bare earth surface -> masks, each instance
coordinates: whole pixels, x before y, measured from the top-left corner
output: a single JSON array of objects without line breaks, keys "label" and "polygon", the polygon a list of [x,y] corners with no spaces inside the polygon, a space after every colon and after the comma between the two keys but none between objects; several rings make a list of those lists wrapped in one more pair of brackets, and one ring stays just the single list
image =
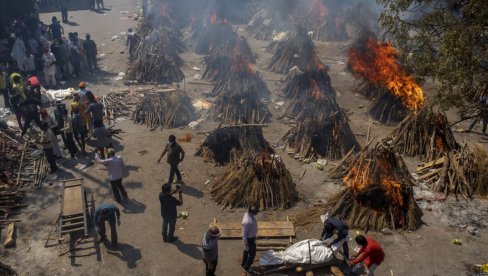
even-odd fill
[{"label": "bare earth surface", "polygon": [[[189,128],[150,132],[146,127],[132,124],[128,118],[116,124],[124,131],[116,144],[116,149],[129,167],[129,174],[123,181],[131,199],[118,206],[122,211],[119,233],[119,249],[111,250],[101,245],[99,254],[70,259],[67,254],[59,256],[67,250],[67,244],[58,245],[56,240],[49,241],[50,247],[44,249],[44,243],[60,211],[61,178],[84,177],[87,189],[94,197],[96,204],[113,201],[105,167],[92,163],[93,152],[78,160],[64,160],[58,179],[44,184],[40,190],[35,190],[26,197],[27,207],[23,209],[18,226],[16,248],[2,251],[2,261],[12,266],[22,275],[204,275],[204,268],[200,251],[201,238],[208,224],[215,218],[222,222],[240,222],[244,209],[224,210],[213,202],[204,183],[222,172],[222,168],[214,166],[193,155],[197,146],[202,142],[205,136]],[[451,198],[445,202],[423,202],[425,226],[414,232],[386,235],[379,233],[367,233],[380,241],[386,253],[386,259],[377,271],[377,275],[464,275],[464,263],[486,263],[488,255],[488,232],[482,228],[480,238],[458,230],[458,224],[487,223],[488,205],[487,200],[477,199],[472,202],[458,201]],[[125,36],[120,34],[138,23],[127,17],[137,11],[136,0],[105,0],[107,9],[103,14],[82,10],[70,12],[71,20],[80,26],[65,26],[65,32],[76,31],[82,36],[88,31],[99,46],[101,72],[95,75],[83,74],[82,78],[98,96],[124,86],[122,81],[115,81],[114,77],[126,68],[127,55],[118,53],[125,48]],[[173,245],[162,242],[160,209],[158,197],[163,181],[168,176],[168,166],[156,162],[170,132],[179,137],[191,132],[195,138],[189,143],[181,143],[187,155],[180,169],[184,175],[184,206],[179,210],[188,210],[190,217],[185,220],[178,220],[176,233],[181,239]],[[345,65],[348,43],[318,43],[319,56],[330,68],[330,75],[341,107],[353,112],[350,118],[350,124],[360,143],[364,145],[366,132],[370,123],[367,113],[370,102],[356,96],[351,92],[357,81],[346,70]],[[288,157],[282,150],[278,150],[294,179],[303,200],[289,210],[267,211],[259,214],[258,220],[282,220],[305,209],[308,202],[323,201],[342,188],[339,184],[324,182],[328,172],[318,170],[311,164],[303,164]],[[261,72],[274,94],[268,103],[273,116],[273,122],[264,130],[266,138],[273,144],[291,127],[278,119],[287,103],[277,110],[274,102],[282,101],[277,90],[281,76],[264,70],[271,55],[262,50],[269,42],[250,40],[251,48],[259,56],[255,69]],[[241,275],[239,266],[242,249],[241,240],[221,241],[217,275]],[[188,83],[198,72],[191,69],[195,66],[203,69],[202,58],[190,51],[182,55],[186,62],[184,70]],[[202,98],[203,92],[211,90],[211,86],[188,84],[184,86],[192,98]],[[322,224],[318,223],[310,232],[297,228],[297,240],[319,236]],[[393,128],[372,123],[372,135],[379,140],[389,133]],[[475,142],[479,139],[477,134],[456,134],[456,139]],[[205,122],[199,131],[211,131],[217,124]],[[421,162],[407,157],[406,161],[411,169]],[[40,16],[47,23],[54,14],[45,13]],[[460,238],[464,244],[460,246],[451,243],[452,238]],[[68,84],[76,88],[78,80],[72,80]],[[316,271],[316,275],[329,275],[327,271]],[[305,168],[307,172],[300,181],[300,176]],[[94,242],[80,245],[84,247],[92,246]],[[91,248],[78,253],[92,253]],[[426,94],[431,93],[429,87],[425,85]],[[456,120],[453,111],[449,119]],[[120,39],[111,40],[116,34]],[[467,127],[465,122],[458,127]],[[357,230],[351,230],[352,237]]]}]

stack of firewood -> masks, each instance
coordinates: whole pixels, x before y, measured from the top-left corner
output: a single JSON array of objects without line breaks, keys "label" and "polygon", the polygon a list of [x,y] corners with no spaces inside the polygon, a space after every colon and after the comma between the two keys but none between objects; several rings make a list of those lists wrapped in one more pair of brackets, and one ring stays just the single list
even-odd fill
[{"label": "stack of firewood", "polygon": [[281,208],[290,208],[298,199],[298,194],[290,172],[286,168],[280,157],[266,152],[255,154],[248,154],[244,153],[241,158],[234,154],[231,162],[226,169],[225,173],[211,184],[211,193],[216,202],[222,205],[223,208],[227,207],[232,208],[240,207],[257,206],[262,210]]},{"label": "stack of firewood", "polygon": [[414,199],[413,190],[414,183],[405,164],[400,156],[392,148],[379,144],[372,148],[365,148],[359,155],[349,168],[349,172],[344,179],[345,189],[329,199],[323,207],[316,207],[296,217],[296,225],[302,225],[314,221],[312,218],[318,219],[319,215],[328,213],[329,217],[333,217],[347,222],[350,227],[368,230],[381,230],[385,228],[394,230],[399,228],[407,230],[417,230],[422,224],[422,211]]},{"label": "stack of firewood", "polygon": [[238,154],[244,152],[257,153],[265,151],[272,152],[268,142],[264,138],[261,125],[236,125],[232,126],[219,127],[213,131],[208,135],[203,143],[199,146],[195,155],[204,157],[208,161],[223,164],[230,161],[231,153],[233,151]]},{"label": "stack of firewood", "polygon": [[244,37],[237,38],[237,36],[230,40],[222,47],[213,49],[205,59],[206,68],[203,74],[202,78],[209,81],[218,81],[227,78],[233,68],[231,66],[238,66],[241,61],[245,62],[245,67],[249,63],[255,64],[256,60],[255,57],[247,41]]},{"label": "stack of firewood", "polygon": [[317,59],[316,48],[312,40],[308,35],[306,30],[302,26],[298,25],[290,32],[288,39],[279,42],[275,42],[276,46],[273,56],[268,67],[273,72],[284,74],[288,73],[291,68],[295,66],[303,70],[314,63]]},{"label": "stack of firewood", "polygon": [[435,191],[447,194],[454,193],[457,199],[459,194],[465,199],[471,199],[474,194],[484,196],[488,195],[488,154],[479,143],[475,145],[473,150],[466,144],[457,150],[453,150],[444,153],[444,156],[424,164],[418,166],[417,171],[418,176],[417,180],[422,182],[431,187]]},{"label": "stack of firewood", "polygon": [[106,95],[103,95],[101,101],[104,106],[105,118],[109,124],[119,117],[129,116],[129,111],[127,105],[125,104],[126,100],[127,93],[120,93],[112,92]]},{"label": "stack of firewood", "polygon": [[165,92],[153,94],[148,94],[139,101],[131,118],[136,124],[144,124],[152,129],[161,128],[174,128],[184,126],[196,119],[196,112],[194,107],[191,102],[191,100],[185,92],[181,91],[172,91],[168,92]]},{"label": "stack of firewood", "polygon": [[274,31],[274,24],[273,19],[268,15],[268,11],[265,9],[260,9],[251,19],[246,27],[246,29],[250,35],[250,37],[254,38],[258,40],[267,40],[271,39]]},{"label": "stack of firewood", "polygon": [[392,145],[399,152],[413,157],[418,155],[424,160],[430,161],[436,159],[446,152],[459,148],[445,115],[440,112],[433,112],[431,107],[425,107],[415,114],[411,114],[403,121],[399,124],[393,132],[385,141]]},{"label": "stack of firewood", "polygon": [[208,24],[200,31],[197,42],[195,48],[195,53],[206,55],[213,51],[214,49],[223,47],[229,40],[236,39],[237,35],[232,28],[232,26],[226,22],[222,21],[220,22],[215,22]]}]

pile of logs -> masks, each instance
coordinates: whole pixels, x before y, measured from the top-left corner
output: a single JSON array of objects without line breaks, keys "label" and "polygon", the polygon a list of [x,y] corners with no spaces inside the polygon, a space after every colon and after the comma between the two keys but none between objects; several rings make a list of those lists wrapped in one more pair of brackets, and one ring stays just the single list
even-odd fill
[{"label": "pile of logs", "polygon": [[213,131],[208,135],[203,143],[199,146],[195,155],[204,157],[206,161],[215,162],[222,164],[229,162],[233,151],[239,155],[243,152],[257,153],[265,151],[272,152],[268,142],[264,138],[261,125],[236,125],[232,126],[219,127]]},{"label": "pile of logs", "polygon": [[265,9],[260,9],[251,19],[247,25],[246,29],[252,38],[259,40],[271,40],[274,30],[274,24],[273,19],[268,15],[268,11]]},{"label": "pile of logs", "polygon": [[209,54],[205,59],[206,68],[203,74],[202,78],[209,81],[217,81],[222,80],[228,77],[229,73],[233,70],[232,66],[240,66],[242,62],[246,64],[250,63],[254,64],[256,61],[255,57],[247,41],[244,37],[237,38],[237,36],[227,42],[223,47],[217,48],[213,48]]},{"label": "pile of logs", "polygon": [[184,75],[180,68],[183,64],[183,60],[178,53],[184,50],[184,45],[174,33],[167,28],[163,27],[158,27],[153,29],[148,35],[141,39],[133,54],[126,77],[129,80],[135,80],[141,83],[164,83],[169,84],[182,81],[184,79]]},{"label": "pile of logs", "polygon": [[226,169],[224,175],[215,180],[211,185],[211,193],[216,202],[222,205],[222,208],[228,207],[232,208],[254,206],[259,206],[260,210],[282,208],[288,208],[294,205],[298,198],[298,194],[291,175],[285,166],[280,157],[263,151],[262,153],[254,154],[245,153],[240,157],[233,155],[232,160]]},{"label": "pile of logs", "polygon": [[209,111],[212,119],[220,122],[226,124],[256,123],[261,124],[270,120],[271,114],[266,105],[259,99],[270,94],[269,90],[259,74],[248,69],[238,71],[233,70],[227,78],[217,83],[213,90],[213,94],[216,95],[216,100]]},{"label": "pile of logs", "polygon": [[329,159],[340,159],[352,149],[356,151],[361,149],[349,125],[347,115],[340,108],[331,96],[324,96],[322,99],[314,101],[304,100],[310,104],[303,105],[296,117],[297,124],[285,134],[281,139],[286,145],[287,152],[293,157],[302,161],[307,160],[314,160],[321,157]]},{"label": "pile of logs", "polygon": [[101,101],[104,106],[105,118],[108,122],[108,123],[115,122],[116,119],[120,117],[129,116],[129,112],[128,108],[126,104],[126,99],[127,93],[120,93],[112,92],[106,95],[103,95]]},{"label": "pile of logs", "polygon": [[399,124],[393,132],[393,133],[385,140],[400,153],[413,157],[420,156],[423,160],[430,161],[438,158],[446,152],[459,148],[445,115],[439,111],[434,113],[431,107],[425,107],[415,114],[411,114],[403,121]]},{"label": "pile of logs", "polygon": [[230,24],[224,22],[214,23],[208,24],[202,29],[199,35],[195,48],[195,52],[198,54],[206,55],[210,53],[215,49],[221,48],[226,45],[227,42],[236,38],[237,35],[232,28]]},{"label": "pile of logs", "polygon": [[474,194],[484,196],[488,195],[488,154],[480,144],[475,144],[474,149],[469,148],[467,144],[457,150],[453,150],[444,153],[444,156],[421,165],[417,167],[418,181],[422,182],[431,187],[435,191],[445,193],[447,197],[450,193],[454,193],[457,200],[459,194],[465,199],[471,199]]},{"label": "pile of logs", "polygon": [[385,93],[388,93],[386,89],[387,88],[380,88],[377,86],[370,83],[365,80],[364,80],[354,88],[353,91],[354,94],[359,95],[369,100],[373,101],[379,98],[379,96]]},{"label": "pile of logs", "polygon": [[316,51],[315,53],[316,48],[312,40],[308,35],[306,30],[302,26],[298,25],[290,32],[288,39],[283,41],[277,42],[276,49],[268,67],[272,71],[276,73],[287,74],[292,67],[296,66],[303,71],[308,66],[312,66],[317,59]]},{"label": "pile of logs", "polygon": [[174,128],[184,126],[196,119],[196,112],[191,100],[185,92],[177,90],[172,90],[172,91],[157,93],[148,93],[139,101],[131,118],[134,123],[140,124],[144,124],[153,130],[157,128]]},{"label": "pile of logs", "polygon": [[314,208],[296,217],[299,224],[315,221],[310,217],[317,219],[322,214],[328,213],[328,216],[343,220],[352,228],[378,231],[386,228],[394,230],[400,228],[406,230],[417,230],[422,224],[422,211],[414,199],[413,190],[414,183],[405,164],[400,156],[392,148],[379,144],[373,148],[365,147],[349,168],[349,172],[344,179],[345,189],[329,199],[325,205],[319,208]]},{"label": "pile of logs", "polygon": [[400,99],[388,92],[380,95],[376,102],[372,106],[369,111],[370,116],[375,120],[385,125],[393,125],[397,124],[406,118],[409,114],[409,110],[405,108]]}]

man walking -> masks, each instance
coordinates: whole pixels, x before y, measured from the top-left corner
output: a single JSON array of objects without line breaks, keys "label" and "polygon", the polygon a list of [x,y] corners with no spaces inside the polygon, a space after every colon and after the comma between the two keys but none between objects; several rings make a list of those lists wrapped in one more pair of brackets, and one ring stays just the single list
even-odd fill
[{"label": "man walking", "polygon": [[[321,237],[324,242],[327,243],[327,246],[334,246],[339,247],[342,243],[345,261],[349,260],[349,253],[348,242],[347,242],[349,238],[348,233],[348,225],[344,222],[340,220],[333,218],[327,218],[324,223],[324,226]],[[327,241],[336,233],[337,238],[332,241]]]},{"label": "man walking", "polygon": [[254,261],[256,254],[256,238],[258,230],[256,216],[259,212],[258,208],[254,206],[250,206],[244,216],[242,222],[242,232],[243,240],[245,248],[243,252],[241,267],[244,272],[248,274],[253,274],[251,267]]},{"label": "man walking", "polygon": [[59,0],[59,4],[61,12],[62,20],[63,23],[67,23],[68,21],[68,10],[66,0]]},{"label": "man walking", "polygon": [[111,184],[113,190],[114,196],[116,201],[120,203],[123,197],[125,201],[128,197],[127,193],[125,189],[122,185],[122,181],[124,174],[125,169],[125,165],[123,159],[119,156],[115,156],[115,150],[110,147],[107,151],[107,159],[101,159],[97,152],[95,156],[95,160],[97,163],[105,165],[107,167],[109,180]]},{"label": "man walking", "polygon": [[354,260],[348,263],[353,266],[352,271],[353,275],[361,275],[367,269],[367,276],[374,276],[374,273],[377,268],[384,260],[385,255],[379,243],[370,237],[365,237],[359,234],[355,239],[356,243],[360,246],[358,253],[353,256]]},{"label": "man walking", "polygon": [[168,183],[171,187],[172,182],[176,173],[177,181],[178,183],[182,183],[182,179],[181,174],[178,168],[179,163],[183,161],[185,153],[181,147],[176,141],[176,137],[173,135],[169,135],[168,142],[159,159],[158,160],[158,164],[166,153],[168,154],[167,158],[167,162],[170,166],[170,171],[169,176]]},{"label": "man walking", "polygon": [[137,33],[133,32],[132,28],[128,28],[128,33],[126,45],[126,50],[128,46],[129,52],[129,56],[130,60],[132,60],[133,52],[134,51],[136,46],[139,41],[139,37],[138,37]]},{"label": "man walking", "polygon": [[97,69],[97,48],[96,44],[93,40],[89,39],[91,38],[90,34],[86,34],[86,39],[83,44],[83,47],[85,51],[89,72],[93,73],[93,69]]},{"label": "man walking", "polygon": [[220,229],[216,226],[213,226],[206,230],[202,242],[202,246],[203,260],[205,264],[206,268],[206,276],[215,276],[215,273],[218,261],[218,241],[221,235]]},{"label": "man walking", "polygon": [[100,242],[105,242],[107,237],[106,234],[106,229],[105,222],[108,221],[111,229],[111,244],[114,248],[118,245],[118,241],[116,229],[116,220],[119,227],[121,223],[120,218],[120,212],[118,208],[112,204],[102,203],[96,209],[94,217],[94,221],[96,229],[100,237]]},{"label": "man walking", "polygon": [[[171,190],[171,185],[168,183],[162,186],[162,191],[159,195],[159,199],[161,204],[161,215],[163,219],[162,228],[162,234],[164,242],[173,242],[177,241],[178,237],[174,235],[175,228],[177,216],[177,206],[181,206],[183,203],[181,186],[177,190],[173,192]],[[171,195],[176,192],[178,193],[178,199],[177,199]]]},{"label": "man walking", "polygon": [[480,116],[476,117],[469,127],[467,132],[471,132],[472,130],[476,125],[481,118],[482,122],[482,134],[487,137],[486,128],[487,130],[488,120],[488,97],[484,96],[479,102],[481,112]]}]

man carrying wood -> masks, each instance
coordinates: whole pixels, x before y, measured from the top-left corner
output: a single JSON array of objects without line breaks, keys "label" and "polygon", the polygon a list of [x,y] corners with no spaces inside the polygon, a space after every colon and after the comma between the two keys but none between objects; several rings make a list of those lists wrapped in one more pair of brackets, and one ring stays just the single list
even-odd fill
[{"label": "man carrying wood", "polygon": [[[159,198],[161,206],[161,215],[163,219],[162,227],[162,231],[163,241],[172,243],[178,240],[178,237],[174,235],[175,228],[177,216],[177,206],[181,206],[183,203],[181,186],[175,191],[171,192],[171,186],[168,182],[162,186],[162,191],[159,195]],[[178,199],[177,199],[171,195],[176,192],[178,192]]]},{"label": "man carrying wood", "polygon": [[211,226],[205,233],[202,242],[202,246],[203,260],[206,266],[206,276],[215,276],[216,267],[218,262],[218,240],[221,236],[220,229],[216,226]]},{"label": "man carrying wood", "polygon": [[108,221],[111,229],[111,244],[114,248],[118,245],[118,241],[116,229],[116,220],[119,227],[121,223],[120,218],[120,212],[118,208],[112,204],[102,203],[96,209],[94,217],[94,221],[96,229],[100,237],[100,242],[106,242],[106,231],[105,222]]},{"label": "man carrying wood", "polygon": [[256,255],[256,238],[258,230],[256,216],[260,210],[255,206],[250,206],[244,216],[242,222],[242,232],[243,240],[245,248],[244,248],[242,260],[241,267],[244,272],[248,274],[253,274],[251,267],[252,264]]},{"label": "man carrying wood", "polygon": [[[349,260],[349,253],[348,242],[349,238],[348,233],[348,226],[345,222],[331,217],[332,218],[327,218],[324,222],[324,227],[322,232],[321,237],[324,242],[329,247],[334,245],[338,247],[342,244],[343,246],[343,250],[345,261]],[[328,241],[334,234],[338,235],[336,239],[332,241]]]},{"label": "man carrying wood", "polygon": [[158,164],[166,153],[168,153],[167,158],[167,162],[170,166],[170,171],[168,181],[170,188],[173,181],[175,173],[177,178],[177,183],[182,183],[182,178],[180,172],[178,168],[179,163],[183,161],[185,153],[180,145],[176,141],[176,137],[173,135],[169,135],[168,142],[159,159],[158,160]]},{"label": "man carrying wood", "polygon": [[366,269],[368,276],[374,276],[374,273],[377,268],[384,260],[385,255],[379,243],[370,237],[365,237],[359,234],[355,239],[356,243],[361,246],[357,254],[353,255],[354,260],[349,262],[349,265],[353,266],[352,271],[353,275],[362,275]]}]

